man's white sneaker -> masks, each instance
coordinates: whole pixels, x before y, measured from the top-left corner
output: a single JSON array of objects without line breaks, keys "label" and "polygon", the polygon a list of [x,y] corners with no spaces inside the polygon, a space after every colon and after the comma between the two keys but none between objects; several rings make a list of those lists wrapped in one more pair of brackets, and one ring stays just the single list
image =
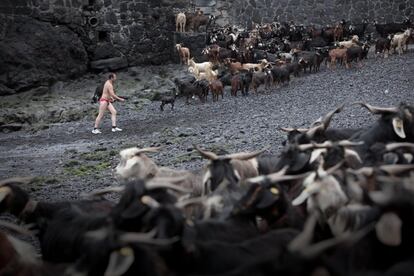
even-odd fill
[{"label": "man's white sneaker", "polygon": [[123,130],[117,127],[113,128],[112,127],[112,132],[119,132]]},{"label": "man's white sneaker", "polygon": [[99,134],[102,132],[98,129],[93,129],[92,132],[94,134]]}]

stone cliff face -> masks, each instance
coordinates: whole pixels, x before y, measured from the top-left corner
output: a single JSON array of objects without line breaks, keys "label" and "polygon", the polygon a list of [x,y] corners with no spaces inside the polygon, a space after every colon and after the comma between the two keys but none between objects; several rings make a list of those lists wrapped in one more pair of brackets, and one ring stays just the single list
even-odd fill
[{"label": "stone cliff face", "polygon": [[278,20],[283,21],[288,21],[292,20],[300,24],[312,24],[322,25],[331,24],[342,19],[358,23],[367,18],[371,22],[376,19],[379,22],[402,22],[406,16],[413,18],[414,14],[414,2],[410,0],[311,0],[232,0],[232,6],[233,8],[230,14],[234,21],[242,26],[249,25],[251,21],[258,23],[266,23]]},{"label": "stone cliff face", "polygon": [[191,10],[198,6],[207,14],[215,14],[219,25],[234,24],[247,28],[253,23],[270,22],[278,19],[282,21],[293,20],[298,23],[328,24],[343,19],[359,22],[364,18],[371,20],[376,19],[380,22],[393,21],[402,21],[405,15],[413,19],[414,2],[410,0],[251,0],[106,0],[1,0],[0,5],[0,61],[2,65],[0,69],[0,95],[9,94],[29,89],[40,85],[47,86],[56,80],[78,77],[87,71],[116,70],[130,66],[149,64],[159,65],[170,62],[179,62],[173,46],[176,43],[188,41],[196,45],[186,45],[196,51],[203,47],[203,35],[174,35],[175,27],[175,15],[178,11]]}]

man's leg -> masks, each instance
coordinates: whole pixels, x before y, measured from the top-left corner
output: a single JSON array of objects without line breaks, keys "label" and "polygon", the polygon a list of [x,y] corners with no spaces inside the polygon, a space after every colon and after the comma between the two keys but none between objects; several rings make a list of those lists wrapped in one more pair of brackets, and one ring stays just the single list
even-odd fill
[{"label": "man's leg", "polygon": [[122,129],[118,128],[116,124],[116,116],[117,112],[114,107],[111,103],[110,102],[108,106],[108,110],[109,110],[111,114],[112,126],[112,130],[113,132],[118,131],[122,131]]},{"label": "man's leg", "polygon": [[105,112],[108,107],[108,103],[103,101],[101,103],[100,101],[99,112],[99,113],[95,121],[95,129],[99,128],[99,125],[105,113]]},{"label": "man's leg", "polygon": [[108,108],[108,109],[110,112],[111,113],[112,127],[116,127],[116,115],[117,113],[114,107],[111,103],[109,103]]}]

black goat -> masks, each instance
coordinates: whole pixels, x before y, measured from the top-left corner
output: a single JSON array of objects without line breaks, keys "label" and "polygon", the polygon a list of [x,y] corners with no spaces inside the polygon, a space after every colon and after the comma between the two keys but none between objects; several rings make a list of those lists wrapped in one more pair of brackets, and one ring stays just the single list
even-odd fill
[{"label": "black goat", "polygon": [[404,23],[393,23],[379,24],[375,21],[374,20],[374,25],[378,33],[383,37],[385,37],[390,34],[394,34],[398,32],[401,32],[405,30],[410,27],[411,27],[411,23],[410,19],[407,19],[402,22]]},{"label": "black goat", "polygon": [[163,96],[161,97],[161,101],[160,110],[163,111],[164,111],[164,107],[166,104],[170,104],[171,106],[171,110],[175,109],[174,108],[175,101],[177,96],[178,96],[178,93],[174,91],[174,95],[172,96]]},{"label": "black goat", "polygon": [[355,141],[362,141],[363,143],[361,146],[355,147],[363,160],[369,157],[369,148],[376,143],[405,142],[414,142],[414,135],[412,117],[414,113],[414,108],[401,102],[400,107],[382,108],[373,106],[363,103],[359,103],[368,109],[372,113],[382,115],[370,128],[360,130],[351,137],[350,140]]},{"label": "black goat", "polygon": [[254,71],[250,70],[246,72],[241,72],[240,75],[241,88],[242,96],[247,96],[249,91],[249,88],[251,84],[253,77],[253,72]]},{"label": "black goat", "polygon": [[0,183],[0,194],[2,195],[2,199],[0,202],[0,213],[8,212],[17,217],[25,223],[36,223],[39,227],[43,223],[48,220],[54,219],[60,211],[74,207],[89,213],[100,213],[107,214],[111,211],[114,204],[110,201],[104,199],[69,201],[56,202],[52,203],[46,202],[38,202],[30,198],[30,197],[19,185],[29,182],[27,180],[15,179],[8,179],[10,180],[5,180]]}]

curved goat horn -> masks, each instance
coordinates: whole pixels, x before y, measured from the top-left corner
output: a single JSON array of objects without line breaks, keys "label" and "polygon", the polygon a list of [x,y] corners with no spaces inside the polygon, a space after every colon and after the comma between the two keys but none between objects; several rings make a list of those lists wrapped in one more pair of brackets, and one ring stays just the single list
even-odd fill
[{"label": "curved goat horn", "polygon": [[329,112],[323,117],[322,117],[318,120],[321,124],[325,125],[325,128],[329,126],[331,120],[334,114],[338,113],[342,111],[344,107],[344,104],[341,105],[337,107],[333,110]]},{"label": "curved goat horn", "polygon": [[414,148],[414,143],[390,143],[386,145],[386,151],[392,151],[398,148]]},{"label": "curved goat horn", "polygon": [[246,152],[230,154],[222,156],[219,156],[219,159],[231,159],[244,160],[248,160],[258,156],[259,155],[266,151],[269,147],[264,148],[264,149],[252,152]]},{"label": "curved goat horn", "polygon": [[292,180],[300,179],[304,178],[310,174],[311,173],[307,173],[296,175],[277,175],[277,173],[275,174],[271,174],[267,176],[270,182],[273,183],[285,181]]},{"label": "curved goat horn", "polygon": [[261,183],[269,178],[267,177],[269,176],[275,176],[273,177],[280,176],[284,176],[287,171],[287,170],[289,167],[289,165],[285,165],[282,169],[277,172],[267,175],[262,175],[250,178],[247,179],[246,182],[251,184],[256,183]]},{"label": "curved goat horn", "polygon": [[353,104],[357,104],[362,106],[368,109],[371,113],[375,114],[392,113],[396,113],[400,110],[397,107],[385,108],[373,106],[369,104],[362,102],[356,102]]},{"label": "curved goat horn", "polygon": [[205,158],[206,158],[210,160],[218,160],[219,158],[219,156],[212,152],[203,150],[197,145],[193,145],[193,146],[201,155],[202,156]]},{"label": "curved goat horn", "polygon": [[364,144],[364,142],[362,141],[357,142],[353,142],[348,140],[342,140],[338,142],[338,145],[341,146],[346,147],[359,146]]},{"label": "curved goat horn", "polygon": [[305,151],[311,149],[315,147],[315,144],[310,143],[308,144],[303,144],[295,145],[296,148],[301,151]]},{"label": "curved goat horn", "polygon": [[309,137],[313,137],[317,130],[325,130],[327,129],[334,114],[341,112],[344,106],[344,103],[333,110],[329,112],[323,117],[319,118],[317,121],[312,124],[313,127],[306,133]]}]

